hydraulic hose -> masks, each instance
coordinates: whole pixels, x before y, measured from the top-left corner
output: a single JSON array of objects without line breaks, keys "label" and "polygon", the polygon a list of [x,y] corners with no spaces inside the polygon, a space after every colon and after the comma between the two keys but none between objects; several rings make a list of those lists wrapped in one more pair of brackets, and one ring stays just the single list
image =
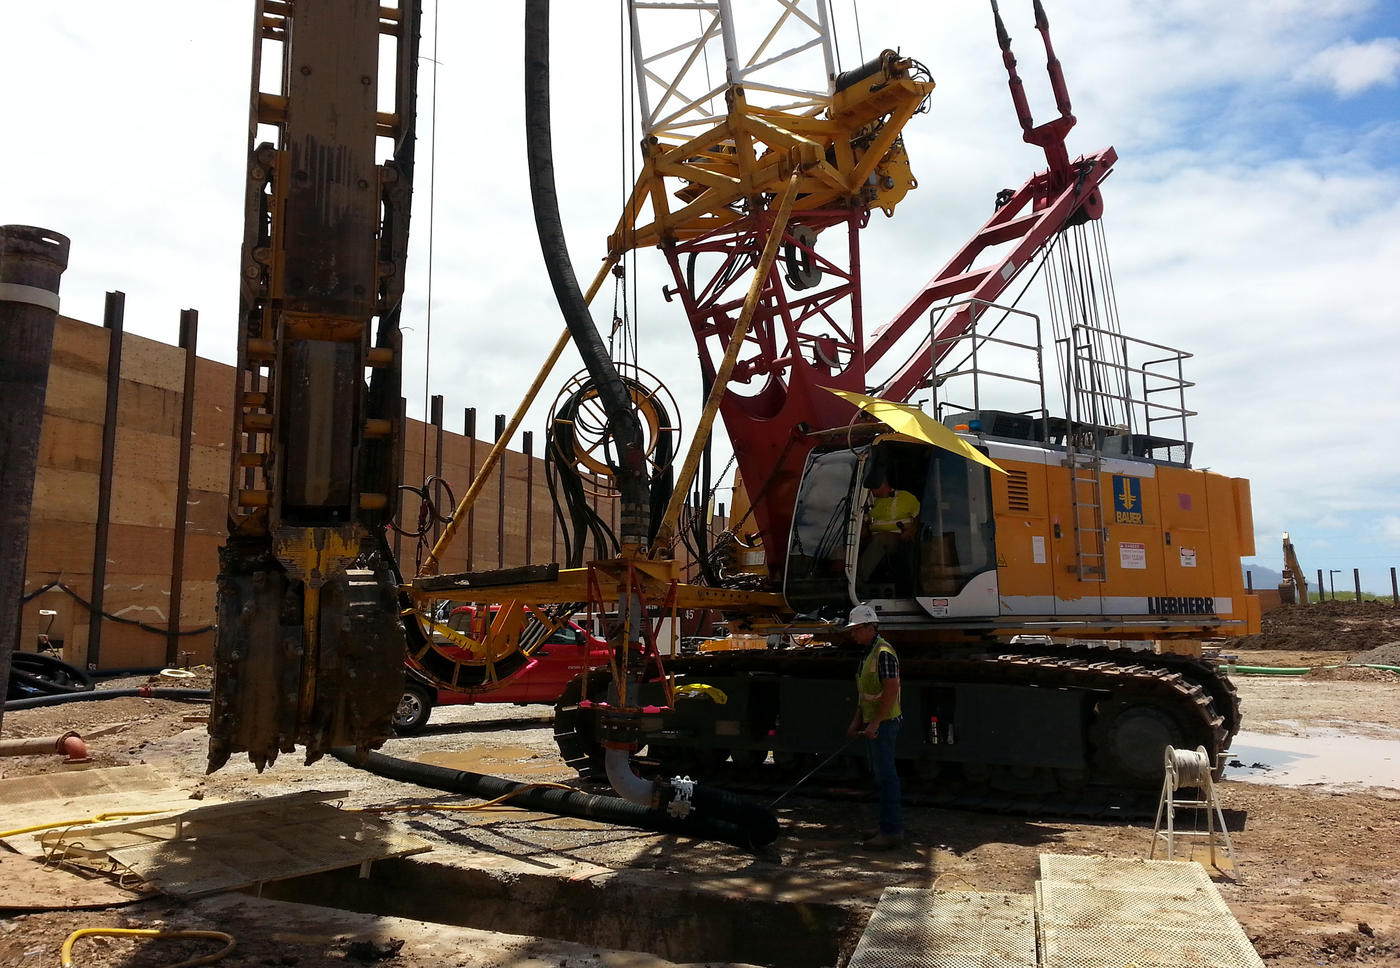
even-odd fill
[{"label": "hydraulic hose", "polygon": [[209,700],[212,692],[206,689],[138,687],[132,688],[75,692],[6,701],[4,707],[5,711],[28,709],[60,705],[64,703],[103,700],[124,697],[133,697],[188,701]]},{"label": "hydraulic hose", "polygon": [[775,842],[779,823],[763,806],[722,791],[714,791],[695,785],[657,784],[670,794],[668,802],[655,807],[621,799],[552,788],[534,787],[497,777],[417,763],[371,752],[362,760],[353,747],[335,747],[329,752],[340,761],[380,776],[432,789],[493,799],[510,795],[510,804],[559,815],[596,820],[664,833],[717,841],[755,852]]},{"label": "hydraulic hose", "polygon": [[549,62],[549,0],[526,0],[524,65],[527,160],[536,228],[548,274],[569,332],[595,386],[619,452],[613,467],[621,499],[619,527],[623,546],[639,547],[647,543],[650,518],[650,488],[641,428],[626,387],[613,362],[592,319],[571,265],[559,210],[552,153]]}]

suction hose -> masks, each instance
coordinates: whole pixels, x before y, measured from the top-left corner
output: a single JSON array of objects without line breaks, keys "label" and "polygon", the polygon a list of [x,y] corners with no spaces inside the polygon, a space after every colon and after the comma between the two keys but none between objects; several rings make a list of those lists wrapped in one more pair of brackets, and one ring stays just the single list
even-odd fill
[{"label": "suction hose", "polygon": [[649,795],[647,804],[554,788],[532,787],[503,778],[423,764],[371,752],[363,761],[353,747],[336,747],[330,753],[340,761],[382,777],[433,789],[491,799],[511,794],[511,804],[561,815],[605,821],[658,832],[723,842],[753,853],[772,844],[778,836],[778,823],[771,813],[757,803],[720,791],[709,790],[682,778],[654,783],[636,777],[626,785],[629,792],[640,793],[640,784],[660,795],[655,807]]},{"label": "suction hose", "polygon": [[184,701],[209,700],[212,692],[206,689],[138,687],[131,688],[74,692],[6,701],[4,705],[5,711],[18,710],[59,705],[70,702],[94,701],[125,697],[151,698]]},{"label": "suction hose", "polygon": [[643,546],[648,540],[651,498],[646,455],[640,425],[630,393],[604,345],[573,272],[559,211],[551,142],[549,1],[525,0],[525,108],[527,165],[536,227],[547,271],[565,322],[597,392],[608,420],[608,429],[618,449],[612,462],[620,497],[620,534],[623,546]]}]

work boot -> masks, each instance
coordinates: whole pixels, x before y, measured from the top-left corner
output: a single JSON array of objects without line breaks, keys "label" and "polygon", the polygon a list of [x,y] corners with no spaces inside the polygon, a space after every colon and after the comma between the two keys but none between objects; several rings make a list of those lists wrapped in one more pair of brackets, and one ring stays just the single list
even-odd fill
[{"label": "work boot", "polygon": [[863,842],[862,847],[869,850],[889,850],[901,846],[903,840],[902,835],[879,833]]}]

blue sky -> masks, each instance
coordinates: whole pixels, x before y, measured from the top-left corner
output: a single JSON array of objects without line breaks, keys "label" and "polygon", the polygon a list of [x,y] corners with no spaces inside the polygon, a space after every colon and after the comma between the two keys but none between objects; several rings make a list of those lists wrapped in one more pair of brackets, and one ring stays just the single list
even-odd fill
[{"label": "blue sky", "polygon": [[[1121,158],[1105,190],[1105,218],[1125,332],[1192,351],[1195,464],[1252,480],[1259,563],[1280,567],[1279,533],[1290,530],[1306,570],[1362,569],[1365,588],[1389,591],[1388,568],[1400,565],[1400,391],[1400,301],[1392,281],[1400,259],[1400,5],[1390,0],[1162,0],[1152,4],[1045,0],[1079,124],[1069,138],[1072,153],[1114,144]],[[243,0],[210,0],[153,22],[99,0],[11,6],[0,45],[0,85],[10,134],[0,169],[7,192],[3,221],[42,225],[73,237],[73,258],[63,282],[64,312],[97,323],[107,289],[126,291],[128,330],[174,343],[180,308],[201,310],[201,354],[228,361],[234,355],[251,12]],[[424,387],[445,396],[450,427],[468,405],[485,415],[511,411],[559,327],[534,238],[522,157],[519,12],[516,4],[443,4],[436,71],[423,67],[405,383],[411,413],[422,414]],[[863,50],[897,47],[927,63],[938,83],[930,113],[912,121],[905,135],[919,185],[891,220],[874,218],[863,240],[868,326],[890,317],[983,220],[997,188],[1020,184],[1043,160],[1020,141],[985,0],[860,3]],[[555,53],[555,140],[564,218],[579,276],[589,277],[622,205],[618,6],[596,0],[554,4]],[[643,252],[637,267],[643,356],[688,407],[699,395],[697,374],[669,361],[694,358],[679,309],[654,297],[663,279],[660,256]],[[1039,119],[1050,111],[1028,0],[1001,3]],[[849,0],[833,0],[847,65],[855,60]],[[433,226],[432,348],[427,348],[429,221]],[[439,179],[428,208],[434,126]],[[540,431],[549,400],[534,409],[525,427]],[[433,53],[431,0],[424,52]],[[561,364],[557,387],[577,362]]]}]

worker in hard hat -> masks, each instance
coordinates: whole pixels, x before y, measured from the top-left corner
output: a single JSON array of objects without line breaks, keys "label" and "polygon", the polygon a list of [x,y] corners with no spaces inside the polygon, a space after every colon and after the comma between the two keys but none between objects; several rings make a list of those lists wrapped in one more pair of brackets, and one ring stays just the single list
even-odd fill
[{"label": "worker in hard hat", "polygon": [[870,501],[865,514],[865,539],[857,561],[857,585],[863,585],[868,582],[882,562],[893,555],[900,546],[916,536],[920,502],[911,492],[894,488],[886,475],[878,470],[869,492]]},{"label": "worker in hard hat", "polygon": [[895,650],[878,632],[878,615],[870,605],[861,604],[851,610],[847,624],[852,639],[867,651],[858,669],[856,679],[858,703],[847,732],[850,737],[862,736],[866,739],[867,751],[879,798],[879,828],[862,843],[865,848],[876,850],[886,850],[899,846],[903,838],[902,793],[895,760],[896,743],[901,723],[899,660]]}]

